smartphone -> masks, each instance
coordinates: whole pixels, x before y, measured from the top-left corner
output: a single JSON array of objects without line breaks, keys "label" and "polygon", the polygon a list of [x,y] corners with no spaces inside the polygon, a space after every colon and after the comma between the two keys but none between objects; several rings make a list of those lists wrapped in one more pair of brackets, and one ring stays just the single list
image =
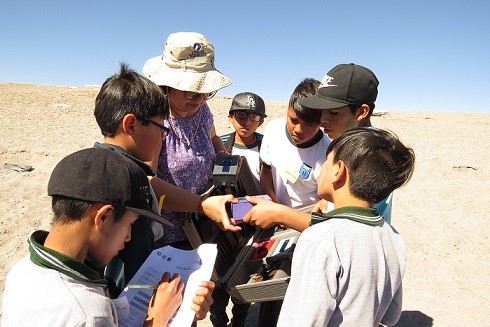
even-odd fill
[{"label": "smartphone", "polygon": [[[237,203],[231,203],[231,214],[234,220],[237,221],[243,220],[243,218],[253,206],[253,204],[248,201],[247,201],[245,197],[238,197],[236,198],[240,201]],[[267,195],[256,195],[256,197],[264,198],[265,199],[270,200],[270,197]]]}]

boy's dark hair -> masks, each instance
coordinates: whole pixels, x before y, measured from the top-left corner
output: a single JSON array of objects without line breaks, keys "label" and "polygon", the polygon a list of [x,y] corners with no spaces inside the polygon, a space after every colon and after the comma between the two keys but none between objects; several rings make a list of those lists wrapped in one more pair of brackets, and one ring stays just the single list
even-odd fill
[{"label": "boy's dark hair", "polygon": [[332,151],[334,152],[333,163],[343,160],[349,172],[350,180],[349,190],[354,196],[372,203],[377,203],[384,199],[392,192],[406,183],[411,178],[414,169],[415,155],[413,149],[405,147],[399,140],[395,134],[384,130],[372,128],[356,128],[345,132],[340,136],[332,141],[327,151],[327,155]]},{"label": "boy's dark hair", "polygon": [[[83,217],[87,215],[88,211],[93,203],[91,202],[75,199],[68,197],[56,195],[52,195],[52,210],[54,215],[53,222],[64,224],[69,223],[75,221],[80,221]],[[114,219],[115,222],[119,221],[124,214],[126,209],[122,207],[115,206]]]},{"label": "boy's dark hair", "polygon": [[121,63],[119,73],[113,75],[106,80],[102,86],[96,98],[94,114],[102,133],[106,137],[115,137],[118,127],[125,115],[129,114],[133,114],[140,119],[143,125],[148,125],[150,118],[157,116],[167,117],[169,113],[167,98],[159,87],[147,78],[130,69],[127,64]]},{"label": "boy's dark hair", "polygon": [[299,102],[299,99],[305,98],[312,95],[316,94],[320,85],[320,81],[312,78],[305,78],[297,85],[289,99],[289,108],[292,108],[300,119],[304,121],[305,123],[315,125],[321,123],[321,119],[322,111],[302,106]]}]

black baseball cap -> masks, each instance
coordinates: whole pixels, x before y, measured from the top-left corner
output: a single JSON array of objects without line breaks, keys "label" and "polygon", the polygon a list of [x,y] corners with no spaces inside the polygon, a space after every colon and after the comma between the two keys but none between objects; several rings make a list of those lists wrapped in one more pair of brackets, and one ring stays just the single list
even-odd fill
[{"label": "black baseball cap", "polygon": [[265,113],[265,104],[262,98],[256,94],[249,92],[238,93],[233,99],[229,112],[240,110],[252,112],[256,113],[263,117],[268,117]]},{"label": "black baseball cap", "polygon": [[337,65],[328,72],[323,79],[319,87],[317,94],[299,100],[300,104],[306,107],[317,109],[333,109],[349,105],[359,106],[363,104],[370,104],[374,103],[377,97],[379,81],[373,72],[367,68],[356,64],[351,63]]},{"label": "black baseball cap", "polygon": [[175,226],[158,214],[152,211],[151,204],[152,196],[148,179],[144,171],[135,163],[129,159],[109,149],[97,148],[88,148],[71,154],[64,158],[57,164],[52,173],[48,185],[48,196],[58,195],[89,202],[110,204],[121,207],[169,226]]}]

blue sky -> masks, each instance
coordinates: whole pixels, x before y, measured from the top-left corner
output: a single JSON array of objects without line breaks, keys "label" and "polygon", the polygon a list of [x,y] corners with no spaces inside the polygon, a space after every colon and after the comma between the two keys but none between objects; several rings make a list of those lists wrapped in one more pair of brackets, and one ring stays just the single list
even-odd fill
[{"label": "blue sky", "polygon": [[179,31],[194,31],[204,33],[216,48],[216,67],[233,80],[233,85],[222,90],[218,94],[231,96],[242,91],[252,91],[269,100],[287,101],[296,84],[306,76],[321,79],[328,70],[337,64],[353,62],[372,68],[380,81],[377,107],[381,110],[471,112],[490,112],[487,97],[490,91],[490,0],[454,1],[450,0],[298,1],[251,0],[247,1],[163,1],[116,1],[112,0],[52,1],[1,0],[0,9],[0,83],[8,82],[78,86],[103,83],[106,78],[117,71],[119,62],[124,61],[139,72],[148,58],[161,54],[168,34]]}]

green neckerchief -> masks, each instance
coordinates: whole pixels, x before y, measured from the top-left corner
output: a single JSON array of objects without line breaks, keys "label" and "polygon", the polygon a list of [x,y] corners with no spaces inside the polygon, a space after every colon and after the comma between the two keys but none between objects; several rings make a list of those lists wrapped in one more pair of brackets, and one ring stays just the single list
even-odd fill
[{"label": "green neckerchief", "polygon": [[315,212],[311,213],[310,226],[333,218],[339,218],[348,219],[357,222],[373,226],[378,226],[384,223],[382,216],[378,214],[377,210],[374,208],[368,208],[353,206],[348,206],[346,207],[338,208],[324,214]]},{"label": "green neckerchief", "polygon": [[43,246],[48,234],[46,231],[39,230],[32,233],[28,240],[31,261],[35,264],[42,267],[55,270],[79,281],[93,283],[100,286],[105,287],[107,283],[106,279],[102,279],[98,272],[89,266],[63,254]]}]

